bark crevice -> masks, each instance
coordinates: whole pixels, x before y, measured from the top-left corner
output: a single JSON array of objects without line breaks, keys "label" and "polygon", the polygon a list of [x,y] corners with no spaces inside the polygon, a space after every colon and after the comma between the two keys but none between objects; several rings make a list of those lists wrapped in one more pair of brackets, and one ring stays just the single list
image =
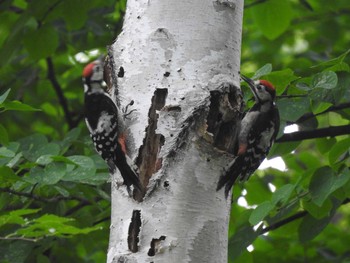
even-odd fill
[{"label": "bark crevice", "polygon": [[159,170],[162,166],[162,159],[158,157],[160,151],[162,146],[164,145],[165,139],[163,135],[156,133],[158,119],[160,115],[156,112],[161,110],[165,106],[168,89],[164,88],[165,89],[156,89],[152,98],[151,106],[149,110],[148,117],[148,125],[145,131],[146,134],[142,145],[139,150],[138,159],[137,157],[136,163],[139,168],[140,174],[140,179],[143,185],[147,186],[150,179],[153,174]]},{"label": "bark crevice", "polygon": [[206,139],[210,141],[216,147],[221,150],[226,151],[232,154],[236,153],[236,141],[239,130],[240,121],[244,105],[241,92],[239,88],[230,83],[223,83],[219,88],[210,92],[210,101],[209,112],[207,118],[207,134]]},{"label": "bark crevice", "polygon": [[148,252],[148,256],[155,256],[156,253],[159,252],[160,246],[163,240],[164,241],[166,238],[166,236],[161,236],[158,238],[152,238],[150,245],[150,248]]},{"label": "bark crevice", "polygon": [[131,221],[129,226],[128,235],[128,247],[130,251],[134,253],[138,252],[139,235],[140,233],[142,223],[141,218],[141,211],[139,210],[133,210]]}]

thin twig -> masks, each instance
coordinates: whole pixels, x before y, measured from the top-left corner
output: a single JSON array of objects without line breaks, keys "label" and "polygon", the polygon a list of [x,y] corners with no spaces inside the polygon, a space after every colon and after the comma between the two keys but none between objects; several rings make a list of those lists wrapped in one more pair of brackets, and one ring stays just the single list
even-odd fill
[{"label": "thin twig", "polygon": [[301,131],[285,134],[283,136],[276,140],[277,143],[288,142],[305,140],[310,139],[320,138],[327,137],[333,137],[337,136],[350,134],[350,125],[344,125],[342,126],[330,127],[326,128],[314,129],[316,130]]},{"label": "thin twig", "polygon": [[[289,223],[301,218],[304,217],[309,214],[307,211],[300,211],[293,215],[277,222],[260,230],[258,234],[261,235],[266,233],[272,230],[274,230]],[[350,198],[346,198],[342,203],[341,205],[344,205],[350,203]]]},{"label": "thin twig", "polygon": [[57,95],[64,112],[66,120],[70,129],[74,128],[74,122],[73,122],[71,114],[68,108],[68,104],[66,98],[65,98],[61,87],[56,78],[56,77],[52,60],[49,56],[46,60],[48,72],[47,73],[47,77],[50,81]]},{"label": "thin twig", "polygon": [[48,15],[62,2],[64,1],[62,0],[58,0],[58,1],[51,5],[46,12],[45,12],[40,20],[38,20],[38,27],[40,28],[42,24]]},{"label": "thin twig", "polygon": [[345,109],[350,108],[350,103],[343,103],[338,105],[332,106],[327,109],[326,110],[319,113],[315,114],[311,112],[309,112],[300,117],[299,119],[294,122],[290,122],[290,124],[296,124],[301,123],[307,120],[323,114],[330,112],[339,111]]},{"label": "thin twig", "polygon": [[0,237],[0,240],[18,240],[23,241],[36,242],[40,240],[41,239],[43,238],[38,238],[32,239],[32,238],[16,237]]},{"label": "thin twig", "polygon": [[7,187],[6,188],[2,187],[0,187],[0,192],[6,192],[15,195],[25,197],[38,201],[48,203],[54,203],[58,201],[65,200],[74,200],[82,202],[86,204],[91,204],[91,202],[87,199],[81,197],[73,196],[65,197],[67,196],[61,196],[61,195],[49,198],[45,198],[34,194],[32,193],[28,193],[16,191],[11,189]]}]

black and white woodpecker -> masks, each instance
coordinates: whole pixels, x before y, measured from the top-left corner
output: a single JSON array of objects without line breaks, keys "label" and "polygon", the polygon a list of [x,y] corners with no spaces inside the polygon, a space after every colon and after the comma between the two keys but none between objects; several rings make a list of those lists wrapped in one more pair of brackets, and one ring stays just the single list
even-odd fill
[{"label": "black and white woodpecker", "polygon": [[126,143],[125,130],[123,116],[121,112],[108,93],[104,90],[103,83],[104,74],[103,73],[104,66],[102,60],[97,60],[85,66],[82,74],[83,78],[85,98],[85,120],[96,150],[106,162],[109,168],[110,173],[114,173],[117,167],[118,168],[130,195],[131,191],[130,186],[133,186],[137,188],[142,192],[142,187],[139,179],[133,167],[133,163],[126,153]]},{"label": "black and white woodpecker", "polygon": [[251,109],[247,112],[241,122],[238,138],[238,150],[235,158],[228,166],[220,178],[216,189],[219,190],[225,185],[225,196],[227,197],[232,187],[237,180],[242,181],[248,180],[250,176],[260,165],[267,155],[279,131],[279,113],[275,103],[276,91],[273,85],[269,82],[265,80],[260,80],[254,81],[242,75],[242,79],[248,83],[249,87],[254,95],[255,103]]}]

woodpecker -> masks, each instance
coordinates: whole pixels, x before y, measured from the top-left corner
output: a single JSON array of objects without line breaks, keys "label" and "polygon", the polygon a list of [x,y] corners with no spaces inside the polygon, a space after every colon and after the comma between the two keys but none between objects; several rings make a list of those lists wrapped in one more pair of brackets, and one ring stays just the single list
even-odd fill
[{"label": "woodpecker", "polygon": [[85,98],[85,120],[96,150],[108,165],[110,173],[114,173],[117,167],[120,172],[129,193],[131,194],[130,186],[133,186],[137,188],[142,192],[142,187],[140,181],[133,168],[132,160],[127,156],[126,151],[125,136],[124,132],[123,117],[119,109],[113,101],[108,93],[103,89],[103,80],[104,72],[102,62],[101,60],[96,60],[85,67],[82,74],[83,78]]},{"label": "woodpecker", "polygon": [[248,180],[250,176],[260,165],[267,155],[279,131],[279,113],[275,103],[276,92],[274,86],[266,80],[262,80],[254,81],[242,75],[242,79],[246,82],[254,95],[255,103],[251,109],[247,112],[241,122],[238,138],[238,145],[235,159],[228,165],[228,167],[220,177],[217,187],[218,191],[225,185],[225,196],[227,197],[233,185],[237,180],[242,181]]}]

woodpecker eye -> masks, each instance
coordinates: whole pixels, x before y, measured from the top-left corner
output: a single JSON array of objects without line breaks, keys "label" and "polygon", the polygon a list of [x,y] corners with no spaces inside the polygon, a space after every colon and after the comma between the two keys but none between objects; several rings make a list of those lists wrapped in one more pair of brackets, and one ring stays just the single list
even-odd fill
[{"label": "woodpecker eye", "polygon": [[99,66],[96,66],[95,69],[96,72],[99,72],[100,68]]},{"label": "woodpecker eye", "polygon": [[257,89],[260,91],[262,89],[262,85],[257,85]]}]

